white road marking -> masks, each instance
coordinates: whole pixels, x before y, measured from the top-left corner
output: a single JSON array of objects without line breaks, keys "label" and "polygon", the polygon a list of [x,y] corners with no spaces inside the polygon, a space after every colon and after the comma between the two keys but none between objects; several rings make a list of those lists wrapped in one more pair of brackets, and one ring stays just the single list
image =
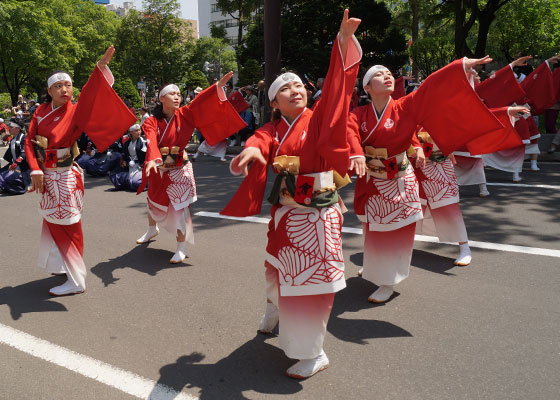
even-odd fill
[{"label": "white road marking", "polygon": [[552,185],[532,184],[510,183],[495,183],[487,182],[488,187],[489,186],[496,186],[517,187],[538,188],[552,189],[556,190],[560,190],[560,186]]},{"label": "white road marking", "polygon": [[0,323],[0,342],[14,348],[38,358],[52,363],[117,389],[128,394],[142,399],[155,400],[198,400],[198,398],[175,390],[166,386],[103,362],[51,343]]},{"label": "white road marking", "polygon": [[[560,250],[522,246],[487,242],[475,241],[469,240],[469,247],[501,251],[537,255],[555,257],[560,258]],[[194,214],[198,216],[234,220],[267,224],[270,220],[270,218],[257,217],[239,217],[223,216],[218,213],[201,211]],[[458,243],[440,242],[438,238],[434,236],[415,235],[415,241],[453,245],[458,245]],[[359,234],[361,235],[364,231],[360,228],[345,227],[341,228],[343,233]]]}]

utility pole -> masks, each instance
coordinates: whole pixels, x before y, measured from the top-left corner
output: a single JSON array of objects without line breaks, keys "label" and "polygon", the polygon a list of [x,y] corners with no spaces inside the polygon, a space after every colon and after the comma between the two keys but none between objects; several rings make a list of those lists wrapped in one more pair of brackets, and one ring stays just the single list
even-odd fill
[{"label": "utility pole", "polygon": [[[280,74],[281,66],[281,29],[280,25],[281,5],[281,0],[264,0],[264,39],[265,61],[265,82],[267,90],[272,83],[276,75]],[[271,109],[267,93],[265,91],[265,121],[270,120]]]}]

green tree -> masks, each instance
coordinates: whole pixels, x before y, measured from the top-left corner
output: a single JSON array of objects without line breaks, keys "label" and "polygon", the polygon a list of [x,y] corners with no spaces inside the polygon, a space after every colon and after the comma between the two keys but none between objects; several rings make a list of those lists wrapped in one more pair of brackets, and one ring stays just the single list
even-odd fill
[{"label": "green tree", "polygon": [[256,84],[260,80],[264,78],[264,73],[263,69],[261,65],[257,60],[253,59],[249,59],[240,67],[239,71],[239,75],[237,84],[240,86],[244,86],[252,84]]},{"label": "green tree", "polygon": [[121,71],[135,82],[145,80],[150,88],[169,82],[179,82],[184,74],[189,69],[188,60],[193,48],[193,40],[190,34],[178,17],[179,5],[176,0],[150,0],[143,2],[144,12],[140,13],[133,10],[124,18],[117,32],[116,46],[117,50],[115,57],[120,65]]},{"label": "green tree", "polygon": [[210,28],[210,36],[213,38],[222,39],[226,39],[227,35],[227,31],[226,31],[225,27],[218,25],[212,25]]},{"label": "green tree", "polygon": [[222,15],[228,15],[237,21],[238,35],[237,47],[241,47],[243,44],[243,30],[248,27],[252,20],[252,13],[262,5],[262,1],[258,0],[217,0],[216,4],[222,12]]},{"label": "green tree", "polygon": [[207,74],[208,80],[212,82],[214,79],[218,79],[227,72],[237,70],[237,64],[235,60],[235,52],[231,50],[227,42],[222,39],[207,37],[201,37],[196,43],[190,61],[191,67],[197,70],[203,71]]},{"label": "green tree", "polygon": [[23,86],[40,78],[44,84],[48,72],[55,69],[64,69],[70,71],[79,59],[79,45],[77,40],[73,35],[71,26],[61,24],[58,18],[60,11],[52,8],[50,4],[46,2],[6,0],[0,3],[0,19],[2,23],[0,31],[0,69],[3,85],[10,94],[12,104],[16,104],[18,95]]},{"label": "green tree", "polygon": [[[313,80],[326,75],[333,41],[338,31],[344,8],[349,8],[351,16],[360,17],[362,21],[356,34],[364,51],[362,65],[383,64],[392,69],[396,69],[403,64],[407,58],[406,49],[406,41],[403,34],[397,29],[391,26],[391,15],[384,3],[356,0],[350,0],[342,2],[333,0],[283,0],[282,5],[281,31],[282,35],[282,67],[307,75]],[[262,16],[258,16],[254,25],[250,27],[246,37],[245,48],[241,53],[240,62],[241,66],[251,58],[263,63],[264,45],[262,40],[263,24]]]},{"label": "green tree", "polygon": [[193,87],[191,88],[201,87],[204,89],[208,87],[209,83],[207,78],[202,71],[198,70],[191,70],[184,76],[183,83],[183,87]]},{"label": "green tree", "polygon": [[518,52],[546,59],[556,53],[560,47],[560,30],[550,28],[560,26],[560,0],[534,0],[530,2],[518,0],[512,0],[510,4],[502,9],[497,14],[495,23],[490,31],[489,38],[489,46],[490,54],[499,56],[509,63],[516,58]]}]

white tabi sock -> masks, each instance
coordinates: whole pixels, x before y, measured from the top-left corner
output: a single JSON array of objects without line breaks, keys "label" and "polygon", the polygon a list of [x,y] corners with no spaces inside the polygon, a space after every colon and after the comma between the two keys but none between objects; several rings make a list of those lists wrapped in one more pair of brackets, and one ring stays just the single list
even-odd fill
[{"label": "white tabi sock", "polygon": [[272,303],[267,302],[266,310],[260,321],[258,330],[260,333],[267,334],[272,333],[273,329],[275,328],[279,321],[279,310],[277,306]]},{"label": "white tabi sock", "polygon": [[537,160],[532,159],[531,162],[531,170],[534,171],[539,171],[540,169],[537,165]]},{"label": "white tabi sock", "polygon": [[299,361],[288,369],[286,373],[289,377],[297,379],[303,379],[308,378],[321,371],[325,370],[329,365],[329,361],[324,351],[322,350],[319,356],[312,359],[305,359]]},{"label": "white tabi sock", "polygon": [[177,242],[177,249],[175,253],[171,259],[170,258],[170,263],[174,264],[182,262],[186,257],[186,242]]},{"label": "white tabi sock", "polygon": [[368,301],[374,303],[383,303],[389,300],[392,295],[394,292],[394,285],[382,285],[368,297]]},{"label": "white tabi sock", "polygon": [[486,183],[482,183],[480,184],[479,185],[479,196],[482,197],[486,197],[490,195],[489,191],[488,191]]},{"label": "white tabi sock", "polygon": [[460,244],[459,246],[460,252],[458,257],[454,262],[455,265],[462,266],[466,266],[470,264],[472,260],[471,252],[468,243],[464,243],[466,244]]},{"label": "white tabi sock", "polygon": [[145,234],[136,240],[136,243],[139,244],[147,243],[148,242],[159,234],[160,232],[156,224],[153,226],[149,226],[148,229]]},{"label": "white tabi sock", "polygon": [[513,182],[516,183],[520,182],[522,179],[519,174],[519,172],[513,172]]},{"label": "white tabi sock", "polygon": [[83,293],[85,290],[85,286],[83,289],[81,286],[73,284],[72,280],[68,279],[64,284],[50,289],[49,293],[53,296],[63,296]]}]

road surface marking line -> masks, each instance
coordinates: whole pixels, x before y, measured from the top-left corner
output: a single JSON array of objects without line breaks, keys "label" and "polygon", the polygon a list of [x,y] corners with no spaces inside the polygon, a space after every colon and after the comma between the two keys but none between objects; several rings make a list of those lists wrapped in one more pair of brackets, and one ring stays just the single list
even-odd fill
[{"label": "road surface marking line", "polygon": [[175,390],[166,386],[103,362],[51,343],[0,323],[0,342],[35,357],[55,364],[139,398],[151,400],[198,400],[198,398]]},{"label": "road surface marking line", "polygon": [[560,190],[560,186],[550,185],[536,184],[532,184],[510,183],[495,183],[487,182],[486,184],[489,186],[496,186],[517,187],[536,188],[540,188],[551,189]]},{"label": "road surface marking line", "polygon": [[[541,248],[513,245],[476,241],[469,240],[469,247],[501,251],[537,255],[555,257],[560,258],[560,250]],[[214,212],[207,212],[201,211],[193,214],[197,216],[234,220],[267,224],[270,220],[270,218],[257,217],[238,217],[224,216]],[[415,235],[415,241],[446,244],[455,245],[459,245],[456,243],[440,242],[438,238],[434,236]],[[361,228],[343,227],[341,232],[361,235],[363,232]]]}]

